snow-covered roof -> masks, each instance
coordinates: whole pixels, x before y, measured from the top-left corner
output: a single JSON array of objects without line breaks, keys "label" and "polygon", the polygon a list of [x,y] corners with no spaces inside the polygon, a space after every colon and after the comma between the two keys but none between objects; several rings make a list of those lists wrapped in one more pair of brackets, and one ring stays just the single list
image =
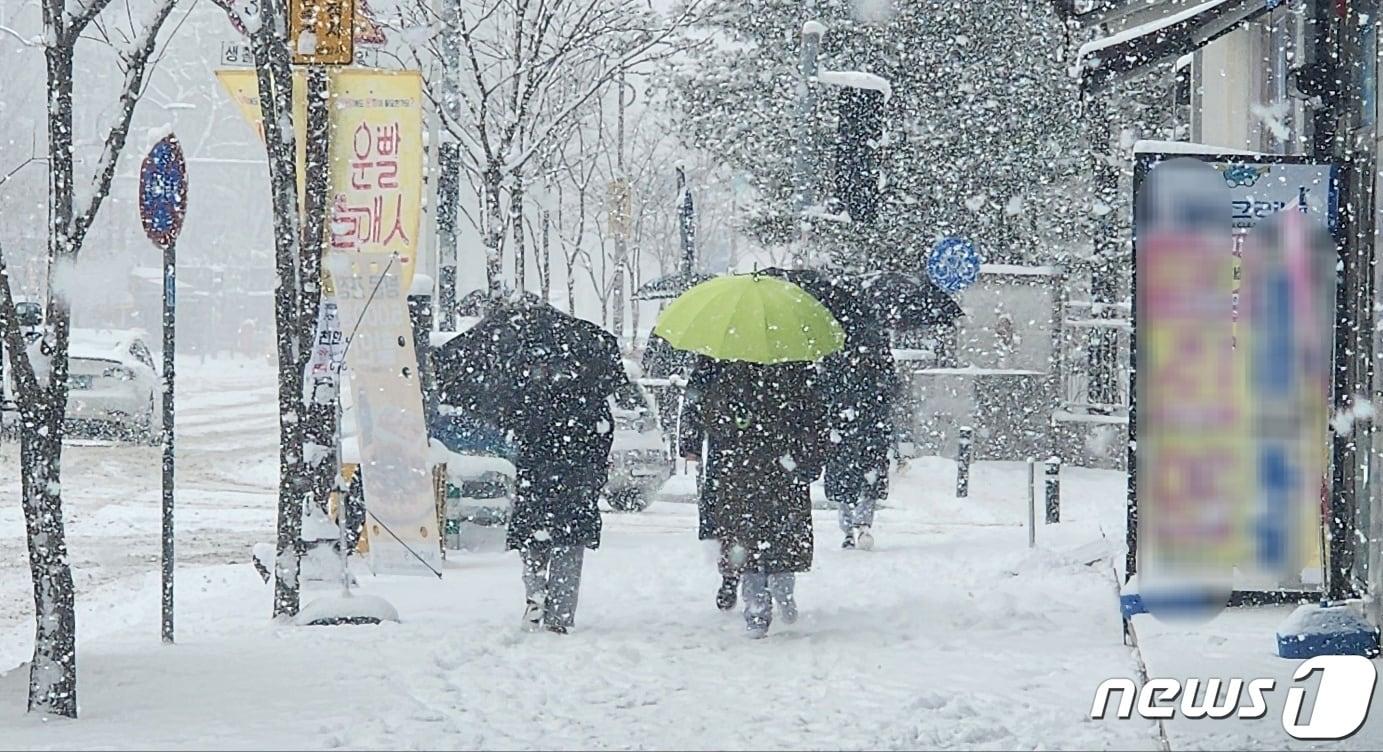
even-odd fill
[{"label": "snow-covered roof", "polygon": [[1282,4],[1282,0],[1188,0],[1184,3],[1166,2],[1167,8],[1181,6],[1179,10],[1127,27],[1107,36],[1085,42],[1078,50],[1070,70],[1072,77],[1081,78],[1083,87],[1097,85],[1113,75],[1133,73],[1154,64],[1171,63]]},{"label": "snow-covered roof", "polygon": [[1232,0],[1206,0],[1176,13],[1127,28],[1115,34],[1086,42],[1079,49],[1075,61],[1076,69],[1073,74],[1079,75],[1080,69],[1087,65],[1086,58],[1111,47],[1156,33],[1176,24],[1183,22],[1205,12],[1215,9]]},{"label": "snow-covered roof", "polygon": [[1262,156],[1261,153],[1199,143],[1174,141],[1154,140],[1140,140],[1133,144],[1133,154],[1154,153],[1198,155],[1221,154],[1228,154],[1244,156]]},{"label": "snow-covered roof", "polygon": [[892,95],[892,87],[888,80],[875,74],[861,71],[840,71],[820,70],[817,75],[818,81],[824,84],[838,86],[874,90],[882,93],[886,102]]},{"label": "snow-covered roof", "polygon": [[1027,266],[1004,264],[982,264],[979,269],[981,274],[1005,275],[1014,276],[1058,276],[1062,271],[1056,266]]}]

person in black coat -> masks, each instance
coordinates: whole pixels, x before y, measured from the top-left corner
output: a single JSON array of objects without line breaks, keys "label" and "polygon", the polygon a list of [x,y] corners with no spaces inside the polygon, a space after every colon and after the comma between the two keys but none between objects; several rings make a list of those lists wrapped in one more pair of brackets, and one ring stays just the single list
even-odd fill
[{"label": "person in black coat", "polygon": [[602,352],[592,361],[585,362],[579,376],[561,368],[549,368],[540,361],[528,366],[522,406],[513,412],[511,425],[516,453],[517,486],[506,537],[506,548],[520,551],[526,595],[524,627],[532,631],[542,628],[564,634],[573,626],[585,549],[599,547],[602,525],[597,503],[609,474],[609,455],[614,436],[610,397],[627,382],[614,338],[600,331]]},{"label": "person in black coat", "polygon": [[809,570],[813,560],[810,484],[821,473],[826,451],[825,412],[813,382],[815,367],[803,364],[764,366],[741,363],[704,364],[693,377],[683,422],[682,453],[690,459],[700,459],[701,446],[705,446],[700,536],[721,542],[721,574],[740,577],[747,629],[753,638],[767,635],[775,600],[786,622],[796,621],[795,574]]},{"label": "person in black coat", "polygon": [[883,350],[851,354],[850,359],[834,356],[823,367],[822,388],[829,415],[831,450],[825,469],[825,488],[828,499],[838,507],[840,526],[845,536],[842,547],[869,550],[873,545],[873,519],[876,505],[887,497],[889,482],[889,453],[894,444],[893,405],[901,384],[890,351]]}]

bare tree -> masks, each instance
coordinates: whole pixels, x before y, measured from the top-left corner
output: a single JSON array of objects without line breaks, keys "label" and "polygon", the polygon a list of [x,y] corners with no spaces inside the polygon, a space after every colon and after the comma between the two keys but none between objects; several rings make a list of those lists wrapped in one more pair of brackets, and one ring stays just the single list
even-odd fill
[{"label": "bare tree", "polygon": [[[306,426],[309,407],[303,400],[303,381],[315,334],[321,299],[321,253],[325,226],[324,207],[311,205],[324,200],[324,188],[306,208],[312,221],[300,222],[297,181],[297,154],[292,117],[293,89],[285,3],[281,0],[225,0],[228,13],[249,33],[255,62],[272,196],[276,275],[275,310],[280,430],[280,469],[273,615],[279,619],[297,614],[300,601],[299,567],[302,551],[301,529],[304,506],[330,484],[322,482],[331,456],[322,446],[312,451]],[[306,168],[308,188],[324,180],[326,166],[310,156],[320,150],[309,148]],[[308,133],[309,144],[326,137],[324,133]]]},{"label": "bare tree", "polygon": [[[516,184],[530,161],[570,135],[585,106],[608,88],[622,71],[670,56],[678,47],[678,32],[690,24],[702,0],[691,0],[666,19],[651,10],[643,0],[574,0],[560,3],[529,0],[479,0],[461,5],[452,1],[440,15],[431,8],[429,0],[418,0],[410,22],[428,32],[412,53],[424,75],[427,94],[450,136],[462,145],[463,165],[479,185],[482,208],[479,221],[486,248],[487,284],[493,296],[501,291],[503,233],[506,226],[502,195],[507,184]],[[460,65],[444,64],[459,57]],[[521,208],[522,200],[510,204]]]},{"label": "bare tree", "polygon": [[[116,46],[118,66],[123,79],[118,102],[88,189],[79,193],[76,186],[73,126],[73,72],[78,42],[90,39],[84,33],[110,4],[112,0],[42,0],[48,105],[47,145],[50,204],[47,252],[49,272],[44,333],[35,343],[26,342],[16,318],[15,296],[0,248],[0,327],[13,376],[20,416],[22,494],[34,595],[36,631],[28,694],[28,711],[76,718],[78,706],[75,625],[75,593],[67,551],[62,506],[61,461],[68,395],[68,351],[71,321],[70,303],[56,277],[72,272],[92,225],[109,192],[161,29],[172,13],[178,0],[158,0],[145,4],[148,14],[142,26],[132,22],[126,44]],[[127,1],[127,18],[134,18]]]}]

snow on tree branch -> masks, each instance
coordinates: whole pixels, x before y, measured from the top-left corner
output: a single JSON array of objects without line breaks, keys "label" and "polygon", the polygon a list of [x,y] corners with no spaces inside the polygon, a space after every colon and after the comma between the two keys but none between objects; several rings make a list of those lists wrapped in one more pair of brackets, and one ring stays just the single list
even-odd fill
[{"label": "snow on tree branch", "polygon": [[116,171],[118,158],[123,150],[136,105],[140,97],[149,61],[155,49],[158,35],[164,23],[170,16],[178,0],[159,0],[150,20],[126,56],[128,66],[123,84],[117,121],[111,127],[105,139],[101,156],[98,162],[91,193],[80,210],[74,213],[74,225],[70,230],[72,242],[69,247],[75,251],[80,248],[83,240],[109,190]]},{"label": "snow on tree branch", "polygon": [[70,40],[75,41],[78,35],[111,4],[111,0],[74,0],[67,14],[68,20],[66,34]]}]

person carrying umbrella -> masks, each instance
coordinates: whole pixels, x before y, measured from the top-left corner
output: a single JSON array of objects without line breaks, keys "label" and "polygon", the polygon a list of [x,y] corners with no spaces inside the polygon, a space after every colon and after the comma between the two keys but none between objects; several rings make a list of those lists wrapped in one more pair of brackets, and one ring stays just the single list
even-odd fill
[{"label": "person carrying umbrella", "polygon": [[892,411],[895,397],[900,387],[891,352],[884,350],[854,353],[850,363],[833,363],[840,355],[828,359],[822,377],[830,417],[832,450],[826,463],[824,478],[827,497],[839,509],[839,524],[844,535],[843,548],[871,550],[874,542],[872,530],[875,508],[887,495],[889,484],[889,454],[894,445]]},{"label": "person carrying umbrella", "polygon": [[573,627],[585,550],[599,547],[602,525],[597,503],[608,477],[614,422],[609,399],[628,382],[614,337],[592,323],[570,317],[543,303],[501,307],[439,351],[438,372],[444,403],[458,405],[496,423],[513,436],[517,482],[506,537],[506,549],[519,551],[526,599],[522,625],[531,632],[543,628],[563,635]]},{"label": "person carrying umbrella", "polygon": [[796,285],[758,274],[718,278],[690,290],[666,309],[654,330],[675,347],[708,357],[694,373],[684,421],[681,452],[690,459],[704,460],[701,536],[718,538],[722,546],[721,583],[739,577],[748,634],[758,639],[768,634],[775,600],[786,623],[796,621],[795,574],[810,570],[813,559],[810,483],[822,473],[827,446],[825,409],[816,390],[814,362],[841,347],[845,338],[839,324],[822,305]]}]

